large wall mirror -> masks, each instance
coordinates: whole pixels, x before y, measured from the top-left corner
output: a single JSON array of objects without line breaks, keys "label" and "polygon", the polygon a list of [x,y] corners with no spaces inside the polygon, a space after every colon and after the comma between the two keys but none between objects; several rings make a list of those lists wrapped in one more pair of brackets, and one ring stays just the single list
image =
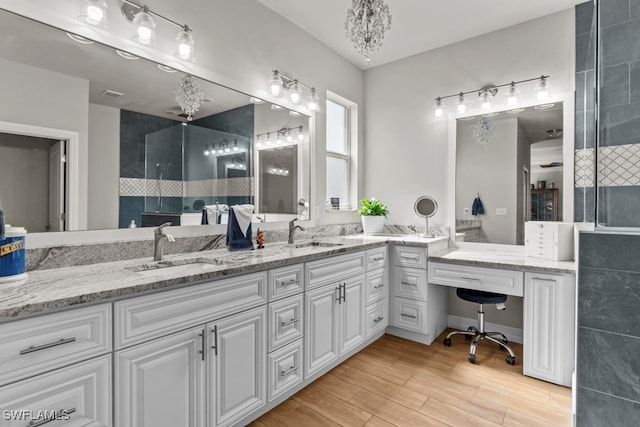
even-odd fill
[{"label": "large wall mirror", "polygon": [[256,219],[262,221],[281,221],[293,218],[310,219],[308,210],[300,216],[297,211],[299,199],[309,200],[310,184],[310,120],[308,116],[155,63],[8,12],[0,9],[0,25],[4,35],[0,48],[0,76],[4,86],[0,111],[0,167],[7,178],[0,181],[0,198],[8,222],[37,232],[153,226],[168,220],[175,225],[200,225],[203,207],[250,203],[256,207]]},{"label": "large wall mirror", "polygon": [[488,243],[523,245],[525,221],[573,221],[573,104],[561,97],[542,104],[530,104],[491,113],[450,118],[450,162],[454,172],[455,198],[449,217],[449,223],[456,232],[458,240]]}]

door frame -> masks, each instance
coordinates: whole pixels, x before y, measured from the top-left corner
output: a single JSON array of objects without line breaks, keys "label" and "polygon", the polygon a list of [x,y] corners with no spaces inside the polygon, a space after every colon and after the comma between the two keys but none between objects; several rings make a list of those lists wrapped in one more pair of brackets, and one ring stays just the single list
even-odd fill
[{"label": "door frame", "polygon": [[0,132],[5,133],[34,137],[61,140],[66,140],[66,195],[67,193],[65,210],[66,214],[66,230],[79,230],[80,199],[79,189],[80,179],[80,170],[78,162],[79,158],[79,133],[74,131],[37,126],[11,122],[0,121]]}]

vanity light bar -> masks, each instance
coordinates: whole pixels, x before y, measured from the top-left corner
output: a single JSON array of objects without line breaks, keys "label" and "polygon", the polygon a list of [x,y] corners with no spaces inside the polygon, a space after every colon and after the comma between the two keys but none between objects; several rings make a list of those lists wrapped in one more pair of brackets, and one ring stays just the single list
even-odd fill
[{"label": "vanity light bar", "polygon": [[[291,128],[284,127],[276,130],[258,134],[256,136],[256,148],[262,148],[265,144],[268,148],[274,145],[279,146],[286,145],[290,145],[295,139],[291,132],[298,129],[297,137],[297,141],[303,141],[305,136],[303,132],[304,126],[298,126],[296,127],[289,127]],[[276,138],[274,142],[271,139],[271,134],[274,134]],[[261,141],[261,137],[266,136],[266,141]]]},{"label": "vanity light bar", "polygon": [[516,85],[533,81],[538,81],[536,88],[538,101],[548,99],[549,75],[542,75],[538,77],[518,81],[514,81],[499,85],[486,86],[479,89],[442,96],[435,97],[434,112],[435,117],[442,117],[444,114],[444,106],[442,100],[457,97],[456,103],[458,112],[463,114],[466,110],[466,100],[465,95],[477,93],[482,101],[482,108],[486,110],[491,108],[490,100],[498,94],[498,89],[504,87],[510,87],[507,94],[508,98],[507,101],[508,105],[517,105],[517,90]]}]

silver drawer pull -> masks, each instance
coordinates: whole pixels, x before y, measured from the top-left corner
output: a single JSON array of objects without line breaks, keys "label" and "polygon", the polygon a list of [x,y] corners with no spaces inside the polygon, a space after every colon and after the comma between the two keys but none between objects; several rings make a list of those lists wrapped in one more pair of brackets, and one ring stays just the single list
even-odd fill
[{"label": "silver drawer pull", "polygon": [[296,366],[292,366],[289,370],[285,371],[281,371],[280,374],[280,375],[284,377],[285,376],[289,375],[297,370],[299,368]]},{"label": "silver drawer pull", "polygon": [[52,421],[57,420],[67,420],[70,418],[69,415],[76,412],[76,408],[72,408],[64,411],[64,409],[57,412],[55,417],[52,416],[38,421],[34,420],[30,421],[27,425],[29,427],[36,427],[44,425]]},{"label": "silver drawer pull", "polygon": [[417,319],[417,316],[407,314],[403,313],[399,314],[403,317],[411,318],[413,319]]},{"label": "silver drawer pull", "polygon": [[401,254],[401,258],[416,260],[418,259],[418,256],[416,255],[410,255],[412,256]]},{"label": "silver drawer pull", "polygon": [[375,257],[377,258],[373,258],[372,261],[380,261],[384,260],[384,257]]},{"label": "silver drawer pull", "polygon": [[298,322],[300,320],[298,319],[294,318],[287,321],[285,321],[281,322],[281,326],[287,326]]},{"label": "silver drawer pull", "polygon": [[382,316],[381,316],[377,317],[377,318],[372,321],[376,323],[377,323],[383,320],[385,318]]},{"label": "silver drawer pull", "polygon": [[532,280],[546,281],[551,282],[556,282],[556,279],[547,278],[533,277]]},{"label": "silver drawer pull", "polygon": [[461,276],[460,278],[464,280],[477,281],[481,281],[481,279],[480,278],[466,277]]},{"label": "silver drawer pull", "polygon": [[401,284],[404,285],[410,286],[417,287],[417,284],[415,283],[411,283],[403,281],[401,281]]},{"label": "silver drawer pull", "polygon": [[19,355],[23,355],[31,353],[50,348],[77,341],[75,337],[65,339],[63,338],[57,341],[37,346],[31,346],[28,348],[20,351]]},{"label": "silver drawer pull", "polygon": [[298,283],[298,280],[296,279],[291,279],[287,281],[284,281],[280,282],[281,287],[282,286],[286,286]]},{"label": "silver drawer pull", "polygon": [[385,286],[384,283],[382,283],[373,287],[375,288],[373,289],[380,289],[384,287]]}]

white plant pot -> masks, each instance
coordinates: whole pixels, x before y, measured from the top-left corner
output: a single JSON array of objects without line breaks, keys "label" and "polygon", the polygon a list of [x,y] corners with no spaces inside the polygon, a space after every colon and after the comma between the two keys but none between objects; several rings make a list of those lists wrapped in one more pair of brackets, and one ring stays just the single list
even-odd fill
[{"label": "white plant pot", "polygon": [[363,231],[365,235],[369,235],[382,233],[384,230],[384,226],[386,221],[386,217],[382,216],[361,216]]}]

